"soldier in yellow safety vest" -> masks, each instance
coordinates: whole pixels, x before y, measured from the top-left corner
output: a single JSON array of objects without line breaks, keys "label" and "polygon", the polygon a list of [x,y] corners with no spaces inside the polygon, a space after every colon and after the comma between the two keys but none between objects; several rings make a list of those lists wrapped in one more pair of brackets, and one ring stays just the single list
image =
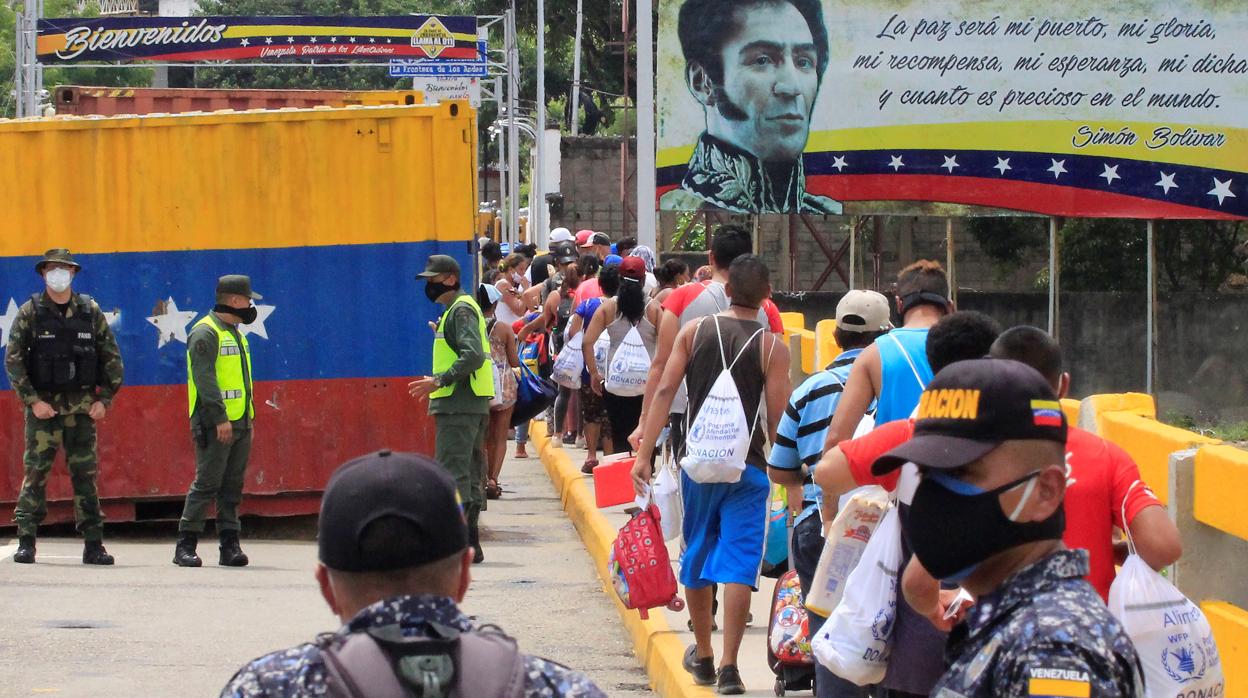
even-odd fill
[{"label": "soldier in yellow safety vest", "polygon": [[173,563],[185,567],[199,567],[203,563],[196,552],[199,535],[204,531],[207,509],[212,502],[216,504],[216,526],[220,540],[220,565],[242,567],[250,561],[240,548],[238,508],[242,500],[245,472],[252,444],[252,428],[255,415],[250,351],[246,337],[237,326],[255,321],[257,312],[251,301],[263,298],[252,291],[249,276],[229,275],[219,278],[216,290],[216,304],[212,312],[200,319],[189,333],[187,358],[189,411],[196,456],[196,474],[186,498]]},{"label": "soldier in yellow safety vest", "polygon": [[425,271],[416,277],[425,281],[427,299],[446,307],[435,329],[432,375],[419,378],[408,385],[413,398],[429,397],[429,414],[435,418],[435,459],[455,477],[469,526],[469,538],[474,551],[474,562],[479,563],[484,559],[478,532],[479,515],[486,502],[484,490],[485,466],[484,448],[491,399],[494,395],[493,372],[489,361],[489,344],[484,317],[475,300],[461,289],[459,265],[451,256],[434,255],[429,258]]}]

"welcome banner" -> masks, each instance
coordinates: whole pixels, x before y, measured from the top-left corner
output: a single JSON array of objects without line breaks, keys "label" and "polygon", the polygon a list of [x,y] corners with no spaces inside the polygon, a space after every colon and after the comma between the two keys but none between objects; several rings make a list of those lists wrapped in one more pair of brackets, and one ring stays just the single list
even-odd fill
[{"label": "welcome banner", "polygon": [[829,213],[888,212],[988,213],[983,207],[1061,216],[1224,219],[1248,217],[1248,15],[1241,4],[1214,0],[1144,0],[1115,4],[1078,0],[1020,3],[1010,0],[932,0],[886,4],[871,0],[785,0],[780,3],[726,3],[722,0],[663,0],[660,4],[658,194],[663,210],[687,210],[711,207],[738,211]]},{"label": "welcome banner", "polygon": [[347,17],[295,16],[257,17],[116,17],[85,19],[45,19],[38,22],[37,59],[45,65],[92,61],[201,61],[254,59],[294,59],[383,60],[406,58],[479,60],[476,17],[411,15],[403,16]]}]

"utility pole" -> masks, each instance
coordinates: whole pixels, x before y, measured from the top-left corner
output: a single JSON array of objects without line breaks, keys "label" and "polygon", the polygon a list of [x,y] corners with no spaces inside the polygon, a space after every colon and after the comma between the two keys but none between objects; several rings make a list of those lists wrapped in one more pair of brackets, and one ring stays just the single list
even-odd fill
[{"label": "utility pole", "polygon": [[518,125],[519,57],[516,30],[516,12],[514,0],[512,0],[511,8],[506,12],[505,28],[506,58],[508,77],[508,83],[506,97],[508,163],[507,167],[508,187],[508,215],[509,239],[520,243],[519,226],[519,217],[520,167],[519,152],[520,142]]},{"label": "utility pole", "polygon": [[636,235],[639,244],[658,249],[656,216],[655,87],[653,27],[653,0],[637,0],[637,117],[636,121],[637,159],[636,167],[637,195],[637,226]]},{"label": "utility pole", "polygon": [[536,117],[536,141],[532,196],[533,205],[530,214],[530,241],[535,242],[543,248],[547,245],[545,185],[544,177],[546,151],[545,144],[546,114],[545,77],[545,0],[536,0],[537,24],[536,47],[537,74]]},{"label": "utility pole", "polygon": [[579,117],[581,77],[581,55],[583,11],[583,0],[577,0],[576,11],[576,26],[574,44],[574,58],[571,105],[571,118],[570,129],[571,135],[575,136],[579,134]]},{"label": "utility pole", "polygon": [[23,13],[19,15],[16,27],[17,40],[15,55],[17,66],[15,76],[16,116],[21,117],[40,116],[39,105],[43,89],[43,77],[42,68],[37,59],[37,35],[38,21],[43,15],[43,0],[26,0]]}]

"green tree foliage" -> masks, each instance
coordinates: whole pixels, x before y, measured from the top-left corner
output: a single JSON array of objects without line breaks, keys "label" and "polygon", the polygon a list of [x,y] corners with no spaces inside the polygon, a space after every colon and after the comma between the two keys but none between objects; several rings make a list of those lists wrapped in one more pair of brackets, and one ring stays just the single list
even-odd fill
[{"label": "green tree foliage", "polygon": [[[1130,219],[1070,219],[1059,230],[1061,277],[1061,290],[1066,291],[1103,291],[1144,292],[1146,285],[1147,243],[1145,221]],[[1248,228],[1241,222],[1213,221],[1159,221],[1156,227],[1156,255],[1160,288],[1165,291],[1217,291],[1232,274],[1243,273],[1248,254]],[[1004,270],[1012,269],[1041,254],[1048,254],[1048,220],[1043,218],[993,217],[970,219],[967,226],[983,251]]]},{"label": "green tree foliage", "polygon": [[[111,86],[145,86],[151,83],[152,69],[143,67],[125,68],[62,67],[44,69],[44,88],[50,92],[58,85],[69,84]],[[16,29],[17,13],[23,9],[24,3],[10,3],[0,0],[0,117],[13,117],[16,110],[16,101],[13,94],[16,65]],[[80,10],[78,0],[44,0],[44,17],[90,17],[99,15],[98,2],[86,2]]]}]

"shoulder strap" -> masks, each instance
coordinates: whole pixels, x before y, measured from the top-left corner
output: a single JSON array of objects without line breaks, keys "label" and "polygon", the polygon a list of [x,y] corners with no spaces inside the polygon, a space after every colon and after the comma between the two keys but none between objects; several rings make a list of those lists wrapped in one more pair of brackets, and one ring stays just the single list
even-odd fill
[{"label": "shoulder strap", "polygon": [[894,335],[890,334],[885,336],[893,342],[901,352],[907,363],[911,369],[913,374],[921,389],[926,390],[927,386],[917,369],[916,365],[902,343]]},{"label": "shoulder strap", "polygon": [[333,698],[411,698],[396,673],[389,657],[375,639],[366,632],[351,633],[342,643],[324,648],[322,652],[327,672],[327,695]]},{"label": "shoulder strap", "polygon": [[463,698],[488,697],[511,698],[523,698],[525,690],[525,674],[523,657],[519,652],[515,640],[500,632],[468,632],[460,636],[459,676],[456,694]]}]

